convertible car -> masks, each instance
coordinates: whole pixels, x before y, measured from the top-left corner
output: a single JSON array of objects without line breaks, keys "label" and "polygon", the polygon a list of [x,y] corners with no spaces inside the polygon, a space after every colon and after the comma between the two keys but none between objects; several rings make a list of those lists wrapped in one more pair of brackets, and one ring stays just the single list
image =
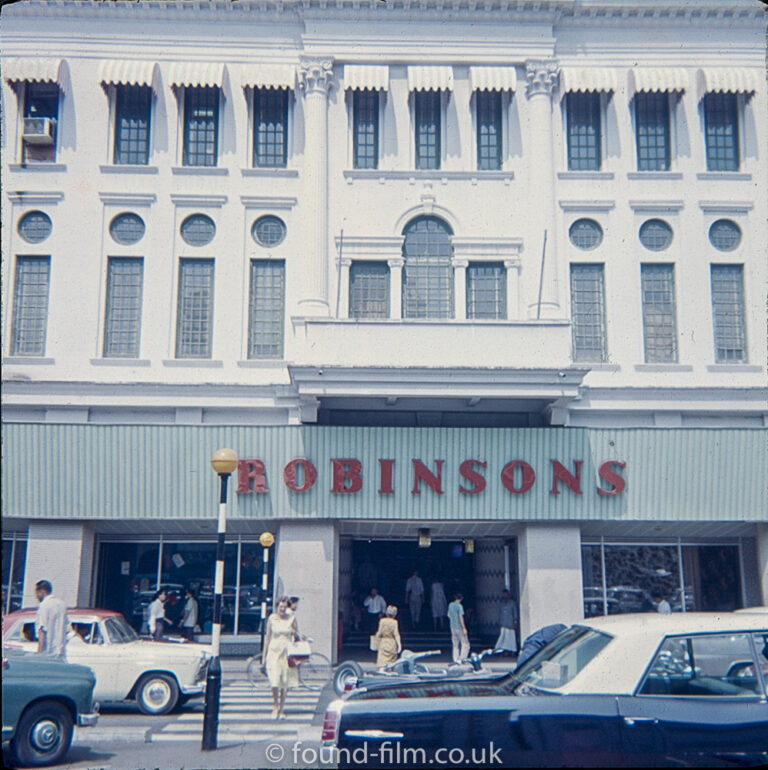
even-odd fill
[{"label": "convertible car", "polygon": [[571,626],[513,672],[466,680],[447,678],[429,682],[372,682],[331,703],[324,718],[323,741],[338,748],[339,767],[434,766],[439,764],[485,766],[587,766],[756,765],[768,763],[768,703],[765,692],[768,675],[768,616],[756,613],[675,613],[607,616]]},{"label": "convertible car", "polygon": [[[203,695],[211,647],[184,641],[155,641],[140,638],[120,613],[109,610],[74,608],[67,610],[71,628],[67,645],[67,661],[89,666],[96,675],[95,699],[101,703],[135,701],[142,713],[152,715],[165,714],[189,698]],[[36,610],[24,609],[9,614],[3,620],[3,649],[36,650],[35,631]]]}]

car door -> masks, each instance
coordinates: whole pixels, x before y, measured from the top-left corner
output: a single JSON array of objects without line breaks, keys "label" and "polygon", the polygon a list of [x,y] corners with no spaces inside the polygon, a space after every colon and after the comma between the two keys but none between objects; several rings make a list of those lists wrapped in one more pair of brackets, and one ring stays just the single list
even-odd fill
[{"label": "car door", "polygon": [[768,709],[763,682],[758,675],[749,675],[756,670],[756,657],[750,634],[739,633],[696,635],[666,638],[661,646],[636,695],[619,697],[618,702],[624,744],[628,753],[639,755],[648,763],[677,762],[684,764],[709,764],[732,757],[736,761],[761,762],[768,758]]},{"label": "car door", "polygon": [[98,618],[92,617],[82,617],[71,620],[70,624],[74,632],[70,636],[67,646],[67,661],[89,666],[93,670],[96,677],[96,684],[94,690],[94,699],[98,701],[106,701],[121,700],[116,691],[117,670],[114,659],[114,651]]}]

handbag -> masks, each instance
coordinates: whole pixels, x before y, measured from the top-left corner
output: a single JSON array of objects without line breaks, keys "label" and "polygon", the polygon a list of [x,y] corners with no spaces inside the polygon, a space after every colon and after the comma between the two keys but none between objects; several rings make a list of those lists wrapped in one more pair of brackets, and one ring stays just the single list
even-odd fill
[{"label": "handbag", "polygon": [[379,651],[380,640],[377,635],[371,635],[369,643],[370,650],[375,651]]},{"label": "handbag", "polygon": [[287,646],[286,651],[288,663],[289,667],[294,667],[303,662],[307,661],[310,657],[311,649],[309,642],[305,641],[294,641]]}]

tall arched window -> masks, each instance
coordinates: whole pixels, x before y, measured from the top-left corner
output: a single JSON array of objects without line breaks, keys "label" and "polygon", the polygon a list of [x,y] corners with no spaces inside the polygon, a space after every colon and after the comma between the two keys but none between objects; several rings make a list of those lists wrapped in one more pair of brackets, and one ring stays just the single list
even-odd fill
[{"label": "tall arched window", "polygon": [[405,239],[403,250],[404,262],[402,299],[404,318],[452,318],[454,314],[454,299],[451,230],[443,220],[432,216],[423,216],[411,221],[404,230]]}]

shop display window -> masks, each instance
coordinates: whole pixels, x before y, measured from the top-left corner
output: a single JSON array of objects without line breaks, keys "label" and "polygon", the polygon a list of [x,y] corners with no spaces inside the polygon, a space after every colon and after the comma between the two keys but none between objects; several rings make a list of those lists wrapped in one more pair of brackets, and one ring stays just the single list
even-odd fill
[{"label": "shop display window", "polygon": [[23,584],[25,567],[27,544],[26,540],[4,537],[2,544],[2,609],[4,614],[23,608]]}]

